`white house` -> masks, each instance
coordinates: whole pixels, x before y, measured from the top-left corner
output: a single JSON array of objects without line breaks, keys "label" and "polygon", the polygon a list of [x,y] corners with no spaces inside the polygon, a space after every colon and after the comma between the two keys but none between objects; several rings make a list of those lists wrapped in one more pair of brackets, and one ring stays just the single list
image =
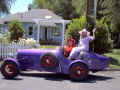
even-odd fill
[{"label": "white house", "polygon": [[5,17],[0,19],[0,32],[3,33],[8,31],[8,24],[13,20],[18,20],[23,23],[22,24],[25,30],[25,36],[29,38],[33,38],[38,41],[37,42],[41,44],[46,44],[44,43],[49,44],[47,43],[52,44],[57,44],[61,45],[63,43],[64,39],[64,33],[65,25],[69,23],[71,21],[67,20],[64,20],[59,16],[55,14],[51,11],[50,11],[47,9],[33,9],[29,8],[27,12],[22,13],[10,14],[9,15]]}]

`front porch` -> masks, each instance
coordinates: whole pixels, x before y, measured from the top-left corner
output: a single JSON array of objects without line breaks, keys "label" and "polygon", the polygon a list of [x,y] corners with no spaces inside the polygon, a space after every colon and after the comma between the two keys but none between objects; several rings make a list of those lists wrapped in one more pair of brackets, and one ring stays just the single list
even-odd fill
[{"label": "front porch", "polygon": [[68,23],[65,23],[69,21],[61,20],[57,21],[53,20],[45,20],[47,19],[41,20],[42,19],[38,20],[40,19],[36,19],[34,20],[37,26],[37,35],[36,33],[37,40],[36,38],[38,46],[39,44],[42,45],[63,45],[64,43],[64,37],[65,25]]},{"label": "front porch", "polygon": [[40,45],[60,45],[62,42],[62,31],[60,25],[55,25],[57,26],[41,26],[40,28],[39,37],[39,41]]}]

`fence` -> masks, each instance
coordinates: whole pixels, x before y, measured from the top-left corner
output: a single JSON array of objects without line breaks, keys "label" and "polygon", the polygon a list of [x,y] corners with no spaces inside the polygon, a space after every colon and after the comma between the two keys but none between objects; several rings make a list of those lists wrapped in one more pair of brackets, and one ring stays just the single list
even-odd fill
[{"label": "fence", "polygon": [[27,45],[24,43],[17,42],[19,43],[17,43],[13,42],[8,44],[0,43],[0,59],[8,58],[8,57],[12,56],[16,56],[17,54],[18,49],[26,49],[33,48],[33,45],[32,47],[29,43],[29,46],[27,43]]}]

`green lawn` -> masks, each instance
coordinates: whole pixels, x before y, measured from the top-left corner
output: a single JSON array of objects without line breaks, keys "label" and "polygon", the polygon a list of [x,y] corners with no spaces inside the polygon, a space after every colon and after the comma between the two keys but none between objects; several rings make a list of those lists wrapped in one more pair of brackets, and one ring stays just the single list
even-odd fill
[{"label": "green lawn", "polygon": [[45,45],[46,46],[39,46],[40,49],[45,49],[43,48],[51,49],[55,49],[59,47],[60,46],[51,46],[53,45],[49,46]]},{"label": "green lawn", "polygon": [[0,67],[1,69],[1,64],[4,62],[0,61]]},{"label": "green lawn", "polygon": [[110,64],[110,68],[120,68],[120,49],[115,49],[110,53],[103,54],[106,56],[110,58],[111,58]]}]

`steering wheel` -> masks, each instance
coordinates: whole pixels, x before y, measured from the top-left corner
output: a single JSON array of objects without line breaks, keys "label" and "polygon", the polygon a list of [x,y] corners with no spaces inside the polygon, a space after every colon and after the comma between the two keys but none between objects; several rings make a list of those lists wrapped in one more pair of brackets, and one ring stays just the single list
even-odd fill
[{"label": "steering wheel", "polygon": [[65,57],[69,56],[70,51],[71,53],[72,48],[76,46],[76,41],[72,38],[68,38],[67,41],[67,43],[65,47],[64,48],[64,56],[67,56]]}]

